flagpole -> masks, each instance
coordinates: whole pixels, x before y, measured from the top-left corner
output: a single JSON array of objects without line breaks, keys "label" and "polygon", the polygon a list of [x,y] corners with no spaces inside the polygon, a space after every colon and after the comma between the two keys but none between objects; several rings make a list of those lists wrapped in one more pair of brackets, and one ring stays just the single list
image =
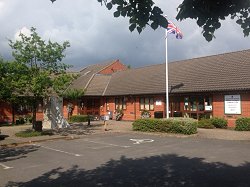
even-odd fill
[{"label": "flagpole", "polygon": [[166,117],[168,120],[169,116],[169,100],[168,85],[168,52],[167,47],[168,49],[167,44],[167,38],[168,34],[167,29],[165,29],[166,35],[165,33],[165,37],[166,53],[165,52],[166,57],[165,55],[166,61]]}]

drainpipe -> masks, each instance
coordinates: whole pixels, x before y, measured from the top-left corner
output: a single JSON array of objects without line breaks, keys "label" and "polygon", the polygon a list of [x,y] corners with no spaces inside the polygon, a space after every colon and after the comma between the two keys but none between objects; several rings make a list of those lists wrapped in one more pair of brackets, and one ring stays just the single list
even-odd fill
[{"label": "drainpipe", "polygon": [[136,95],[134,98],[134,117],[136,121]]}]

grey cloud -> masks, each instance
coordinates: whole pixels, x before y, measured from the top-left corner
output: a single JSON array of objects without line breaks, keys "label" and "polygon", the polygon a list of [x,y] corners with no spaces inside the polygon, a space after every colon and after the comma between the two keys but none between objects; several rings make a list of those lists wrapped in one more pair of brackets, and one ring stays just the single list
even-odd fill
[{"label": "grey cloud", "polygon": [[[165,31],[161,28],[154,31],[148,28],[143,31],[140,35],[136,32],[131,33],[128,28],[129,24],[128,19],[120,18],[114,18],[112,12],[103,7],[95,0],[90,1],[76,0],[73,2],[66,0],[59,0],[52,4],[49,0],[27,0],[23,1],[17,0],[4,1],[4,11],[0,13],[0,24],[5,26],[1,27],[0,40],[0,54],[5,58],[10,58],[11,51],[9,47],[6,38],[13,38],[15,33],[24,26],[28,28],[32,26],[36,27],[38,32],[43,38],[55,41],[62,42],[66,40],[70,41],[71,46],[66,52],[66,57],[64,61],[74,65],[74,69],[79,69],[89,64],[100,63],[107,60],[119,59],[124,63],[136,67],[152,64],[165,63]],[[165,0],[157,0],[156,2],[168,16],[168,18],[175,22],[182,31],[184,35],[183,40],[176,40],[174,36],[169,36],[168,41],[168,61],[173,61],[233,51],[246,49],[250,48],[249,38],[244,38],[241,30],[234,22],[227,20],[223,23],[221,29],[216,34],[216,39],[211,42],[206,42],[201,33],[201,29],[196,25],[195,20],[185,20],[181,22],[177,22],[174,18],[177,13],[176,8],[183,1],[179,0],[170,0],[166,2]]]}]

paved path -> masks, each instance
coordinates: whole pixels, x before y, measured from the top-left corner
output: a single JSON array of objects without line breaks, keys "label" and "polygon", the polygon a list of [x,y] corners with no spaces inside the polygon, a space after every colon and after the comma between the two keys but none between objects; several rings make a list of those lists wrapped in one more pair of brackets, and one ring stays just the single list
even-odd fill
[{"label": "paved path", "polygon": [[[80,138],[86,135],[93,134],[105,133],[126,132],[143,133],[141,132],[136,132],[132,131],[132,122],[122,121],[116,121],[110,120],[112,121],[108,121],[107,131],[105,131],[102,121],[95,121],[91,122],[91,126],[89,128],[86,123],[82,124],[78,124],[72,125],[71,129],[57,131],[54,136],[44,136],[25,138],[19,138],[15,136],[15,133],[29,129],[31,129],[31,125],[16,126],[4,127],[0,127],[2,134],[7,136],[4,140],[0,140],[0,145],[20,144],[25,143],[41,141],[49,140],[54,139],[62,139],[69,138],[73,139],[76,138]],[[232,130],[218,129],[198,129],[198,133],[195,135],[191,135],[200,138],[220,139],[227,140],[243,140],[250,141],[250,132],[241,132]],[[164,136],[169,136],[186,137],[186,135],[181,135],[161,133],[154,133],[153,134],[157,135]],[[148,134],[152,134],[152,133],[147,133]]]}]

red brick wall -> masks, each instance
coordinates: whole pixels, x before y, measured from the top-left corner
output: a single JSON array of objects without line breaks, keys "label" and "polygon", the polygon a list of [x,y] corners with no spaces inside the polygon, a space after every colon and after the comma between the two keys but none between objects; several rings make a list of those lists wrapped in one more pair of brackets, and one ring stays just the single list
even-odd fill
[{"label": "red brick wall", "polygon": [[67,107],[69,103],[73,104],[74,108],[73,109],[72,115],[78,115],[79,113],[78,109],[79,111],[79,106],[78,106],[76,101],[72,101],[64,100],[63,103],[63,114],[64,118],[68,119],[68,112]]},{"label": "red brick wall", "polygon": [[1,102],[0,100],[0,123],[6,123],[4,122],[11,123],[12,121],[12,111],[11,106],[7,103]]},{"label": "red brick wall", "polygon": [[[219,94],[213,95],[213,116],[216,117],[223,117],[228,120],[228,126],[232,126],[231,127],[235,126],[235,120],[240,117],[250,117],[250,93],[227,93],[225,94]],[[233,115],[225,114],[224,103],[224,95],[237,95],[240,94],[241,96],[241,114],[239,115]]]},{"label": "red brick wall", "polygon": [[122,71],[127,69],[127,67],[118,60],[115,61],[115,62],[106,68],[101,71],[100,74],[111,74],[117,71]]},{"label": "red brick wall", "polygon": [[[240,115],[226,115],[224,112],[224,95],[231,95],[229,94],[236,95],[240,93],[228,93],[224,94],[220,93],[222,94],[214,94],[213,97],[213,116],[216,117],[222,117],[228,120],[228,125],[231,126],[235,126],[235,120],[239,117],[250,117],[250,93],[241,93],[241,100],[242,114]],[[124,115],[122,119],[123,120],[131,120],[139,119],[141,118],[140,103],[140,96],[125,96],[126,100],[126,110],[124,110]],[[108,98],[108,102],[107,104],[106,101],[106,97],[101,97],[100,110],[100,115],[107,115],[109,111],[113,111],[113,118],[115,118],[115,97],[107,97]],[[158,95],[154,96],[142,96],[145,97],[153,97],[154,99],[154,110],[150,111],[152,119],[153,117],[154,119],[154,112],[159,111],[163,111],[163,113],[165,118],[165,95]],[[68,103],[67,101],[64,101],[64,115],[67,119],[67,112],[66,108]],[[75,107],[73,111],[73,115],[77,115],[77,112],[78,106],[73,102],[70,103],[74,103]],[[162,104],[157,106],[156,104],[156,100],[161,101]],[[183,108],[183,101],[181,104],[181,111]],[[107,105],[108,103],[108,111],[107,109]],[[181,102],[183,99],[182,97]]]},{"label": "red brick wall", "polygon": [[[122,120],[127,120],[132,121],[136,119],[140,119],[141,118],[140,103],[140,97],[130,96],[125,96],[126,102],[126,108],[127,109],[123,110],[124,114],[122,118]],[[154,99],[154,110],[149,112],[151,113],[151,116],[153,119],[154,117],[154,112],[157,111],[163,111],[165,116],[165,109],[164,96],[144,96],[147,97],[153,97]],[[114,115],[113,115],[115,118],[115,97],[110,97],[108,98],[109,102],[108,104],[109,106],[109,111],[113,111]],[[101,115],[107,115],[108,113],[106,106],[107,105],[105,101],[103,109],[101,112]],[[160,100],[162,101],[162,105],[158,106],[155,105],[156,100]]]},{"label": "red brick wall", "polygon": [[[0,102],[0,123],[12,123],[12,110],[11,105],[5,102]],[[37,112],[36,115],[36,120],[40,121],[43,120],[43,112]],[[21,113],[20,115],[20,113],[15,115],[15,119],[13,120],[16,120],[17,116],[21,116],[30,115],[32,116],[32,113]]]}]

